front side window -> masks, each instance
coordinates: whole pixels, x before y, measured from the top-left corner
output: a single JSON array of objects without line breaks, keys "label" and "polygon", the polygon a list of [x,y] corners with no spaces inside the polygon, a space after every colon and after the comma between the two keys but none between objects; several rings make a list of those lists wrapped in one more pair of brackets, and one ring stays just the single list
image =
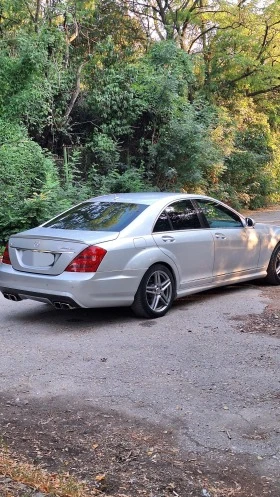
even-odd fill
[{"label": "front side window", "polygon": [[214,201],[202,200],[196,200],[200,211],[205,217],[210,228],[224,228],[239,227],[243,227],[242,221],[239,216],[230,210]]},{"label": "front side window", "polygon": [[141,213],[146,209],[147,205],[126,203],[110,202],[86,202],[75,207],[65,213],[58,216],[54,219],[44,224],[43,227],[48,227],[58,229],[78,230],[118,232],[126,227]]},{"label": "front side window", "polygon": [[162,212],[157,221],[154,228],[154,232],[166,231],[173,230],[177,230],[196,229],[201,228],[200,222],[197,214],[190,200],[181,200],[183,201],[178,201],[171,204]]}]

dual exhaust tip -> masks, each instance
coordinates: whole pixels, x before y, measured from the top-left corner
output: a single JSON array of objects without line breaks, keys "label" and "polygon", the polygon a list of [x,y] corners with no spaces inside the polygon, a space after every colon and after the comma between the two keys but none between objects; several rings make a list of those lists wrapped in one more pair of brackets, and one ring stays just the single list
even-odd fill
[{"label": "dual exhaust tip", "polygon": [[55,301],[56,302],[52,302],[52,304],[56,309],[63,310],[70,310],[75,308],[68,303]]},{"label": "dual exhaust tip", "polygon": [[[49,302],[57,309],[60,310],[70,310],[75,308],[76,307],[66,302],[54,301]],[[11,301],[18,302],[16,301],[20,301],[23,299],[18,295],[4,292],[6,293],[3,294],[5,298]]]},{"label": "dual exhaust tip", "polygon": [[22,299],[17,295],[15,294],[5,293],[3,294],[6,299],[13,301],[21,301]]}]

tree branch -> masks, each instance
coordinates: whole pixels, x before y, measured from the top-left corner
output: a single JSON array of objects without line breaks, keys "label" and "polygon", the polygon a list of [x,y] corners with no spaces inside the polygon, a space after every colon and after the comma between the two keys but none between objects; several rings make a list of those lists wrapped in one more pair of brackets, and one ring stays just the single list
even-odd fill
[{"label": "tree branch", "polygon": [[30,15],[32,22],[35,22],[35,18],[31,10],[27,1],[25,0],[24,0],[24,4],[25,4],[28,11]]},{"label": "tree branch", "polygon": [[79,29],[77,21],[75,19],[75,32],[67,39],[67,43],[69,43],[69,44],[77,38],[79,33]]},{"label": "tree branch", "polygon": [[273,87],[260,90],[254,91],[256,92],[251,92],[246,94],[247,97],[253,97],[262,94],[268,93],[272,91],[279,90],[280,90],[280,83],[279,85],[273,86]]},{"label": "tree branch", "polygon": [[87,62],[84,62],[80,64],[77,71],[76,86],[71,98],[70,102],[64,116],[64,121],[67,122],[72,111],[78,97],[80,93],[80,86],[81,72],[84,66]]},{"label": "tree branch", "polygon": [[188,52],[189,54],[193,46],[196,42],[197,41],[202,37],[212,30],[217,28],[217,26],[213,25],[215,26],[210,27],[207,29],[199,33],[199,35],[193,40],[192,41],[189,47]]},{"label": "tree branch", "polygon": [[236,78],[232,80],[226,82],[227,85],[232,85],[239,81],[248,77],[256,72],[259,69],[255,68],[250,70],[249,69],[245,70],[247,71],[245,72]]},{"label": "tree branch", "polygon": [[261,47],[259,52],[256,58],[256,60],[259,60],[261,57],[265,49],[266,44],[269,30],[269,27],[267,23],[266,26],[265,30]]}]

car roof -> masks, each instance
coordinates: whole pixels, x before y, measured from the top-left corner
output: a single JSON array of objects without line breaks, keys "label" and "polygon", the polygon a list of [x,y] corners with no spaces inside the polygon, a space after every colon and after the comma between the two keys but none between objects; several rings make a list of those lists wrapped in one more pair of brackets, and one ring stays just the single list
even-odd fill
[{"label": "car roof", "polygon": [[100,196],[91,198],[90,201],[106,201],[115,202],[134,203],[150,205],[156,202],[164,199],[168,201],[179,199],[190,198],[210,198],[205,196],[201,195],[181,193],[167,192],[133,192],[131,193],[118,193]]}]

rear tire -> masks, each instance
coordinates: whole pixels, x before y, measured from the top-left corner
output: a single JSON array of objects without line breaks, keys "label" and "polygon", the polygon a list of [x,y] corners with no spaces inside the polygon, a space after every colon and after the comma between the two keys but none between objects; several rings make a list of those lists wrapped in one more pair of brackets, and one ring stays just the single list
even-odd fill
[{"label": "rear tire", "polygon": [[143,277],[135,296],[134,302],[131,307],[136,316],[148,318],[157,318],[165,315],[173,303],[175,296],[175,281],[172,272],[167,267],[162,264],[155,264],[149,268]]},{"label": "rear tire", "polygon": [[267,271],[267,275],[265,279],[266,282],[272,285],[280,285],[280,244],[275,247],[275,248],[271,256]]}]

